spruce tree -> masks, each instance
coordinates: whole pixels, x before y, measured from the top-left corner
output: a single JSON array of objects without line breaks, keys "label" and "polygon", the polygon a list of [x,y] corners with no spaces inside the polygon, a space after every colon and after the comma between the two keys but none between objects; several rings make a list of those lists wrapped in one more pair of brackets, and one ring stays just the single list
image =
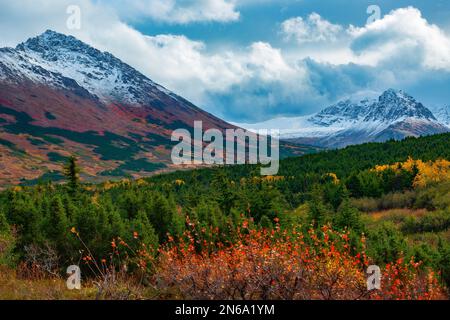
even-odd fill
[{"label": "spruce tree", "polygon": [[68,185],[69,188],[72,193],[76,193],[78,191],[79,187],[79,177],[80,169],[77,163],[77,158],[74,156],[70,156],[64,168],[64,173],[67,179]]}]

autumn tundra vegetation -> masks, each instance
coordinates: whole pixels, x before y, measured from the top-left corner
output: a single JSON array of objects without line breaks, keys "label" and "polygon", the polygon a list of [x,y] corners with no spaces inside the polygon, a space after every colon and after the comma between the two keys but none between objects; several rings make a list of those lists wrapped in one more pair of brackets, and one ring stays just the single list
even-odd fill
[{"label": "autumn tundra vegetation", "polygon": [[[42,180],[34,186],[16,186],[0,192],[0,298],[7,299],[319,299],[427,299],[447,299],[450,279],[450,134],[360,145],[282,160],[278,176],[261,176],[257,165],[226,166],[162,174],[145,179],[112,181],[99,184],[80,182],[76,157],[70,158],[64,170],[67,180],[64,185]],[[65,285],[67,266],[80,265],[83,285],[80,290],[68,290]],[[381,289],[367,291],[367,268],[370,264],[381,267]]]}]

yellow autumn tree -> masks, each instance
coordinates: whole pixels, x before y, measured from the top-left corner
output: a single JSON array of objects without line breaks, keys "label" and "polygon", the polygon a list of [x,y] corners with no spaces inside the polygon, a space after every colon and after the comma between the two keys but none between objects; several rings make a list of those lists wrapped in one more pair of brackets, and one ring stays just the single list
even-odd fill
[{"label": "yellow autumn tree", "polygon": [[410,172],[417,170],[417,174],[414,180],[413,185],[415,187],[424,187],[428,185],[433,183],[437,183],[446,181],[450,181],[450,161],[443,159],[439,159],[435,161],[429,161],[425,162],[421,160],[416,160],[410,157],[404,162],[399,162],[389,165],[378,165],[373,169],[378,172],[382,172],[389,169],[397,172],[400,170],[406,170]]}]

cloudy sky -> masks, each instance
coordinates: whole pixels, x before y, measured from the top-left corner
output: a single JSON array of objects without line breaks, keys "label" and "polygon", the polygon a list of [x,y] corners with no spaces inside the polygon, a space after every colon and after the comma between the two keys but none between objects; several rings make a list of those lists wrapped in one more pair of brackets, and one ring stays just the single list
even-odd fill
[{"label": "cloudy sky", "polygon": [[[13,46],[48,29],[73,35],[101,50],[109,51],[157,82],[216,115],[235,122],[256,122],[283,116],[298,116],[313,113],[338,100],[350,97],[373,96],[389,87],[405,90],[431,108],[450,104],[450,0],[399,0],[395,1],[381,0],[141,0],[130,1],[110,0],[0,0],[0,46]],[[69,28],[67,8],[73,4],[80,8],[81,24],[79,29]]]}]

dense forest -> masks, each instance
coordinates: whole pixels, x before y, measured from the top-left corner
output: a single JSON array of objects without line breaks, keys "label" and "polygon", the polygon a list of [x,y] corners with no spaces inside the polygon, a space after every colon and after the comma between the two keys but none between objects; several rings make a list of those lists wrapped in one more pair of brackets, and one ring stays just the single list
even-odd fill
[{"label": "dense forest", "polygon": [[[317,231],[322,242],[330,237],[347,239],[348,257],[355,257],[363,251],[370,263],[383,266],[390,271],[395,263],[411,262],[421,273],[431,269],[440,287],[450,286],[450,133],[383,143],[371,143],[281,160],[279,174],[275,176],[259,176],[259,166],[249,165],[218,167],[169,173],[134,181],[129,180],[113,181],[96,185],[83,183],[79,178],[80,170],[75,157],[70,158],[64,169],[67,182],[62,185],[43,180],[34,186],[16,186],[0,193],[0,264],[14,270],[37,270],[43,274],[61,275],[70,264],[81,264],[84,274],[94,277],[110,268],[111,261],[117,269],[120,261],[135,261],[127,265],[127,273],[144,272],[151,286],[153,275],[172,265],[157,260],[164,256],[185,261],[171,251],[175,247],[182,252],[185,247],[193,257],[207,257],[210,266],[221,262],[213,259],[215,252],[240,244],[261,243],[275,237],[285,253],[291,252],[283,246],[297,237],[302,237],[301,243],[312,245],[318,240],[303,237]],[[172,281],[178,287],[176,297],[200,298],[236,298],[236,294],[212,294],[199,296],[183,287],[181,282]],[[277,295],[270,291],[272,295],[261,295],[256,298],[293,297]],[[185,269],[180,267],[176,272],[181,275]],[[241,298],[249,298],[243,292]]]}]

